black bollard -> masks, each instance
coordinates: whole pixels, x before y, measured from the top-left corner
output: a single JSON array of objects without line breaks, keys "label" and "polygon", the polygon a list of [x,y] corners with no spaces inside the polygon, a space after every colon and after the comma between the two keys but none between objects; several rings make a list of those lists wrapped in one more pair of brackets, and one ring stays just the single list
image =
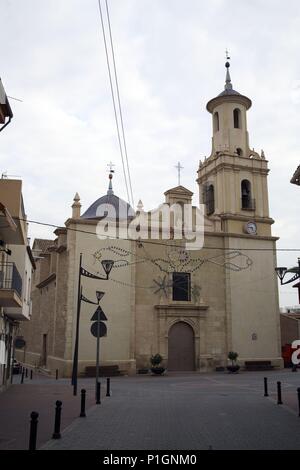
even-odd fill
[{"label": "black bollard", "polygon": [[33,378],[33,370],[31,370],[30,373],[30,380],[34,379]]},{"label": "black bollard", "polygon": [[279,380],[277,383],[277,394],[278,398],[277,403],[278,405],[282,405],[283,404],[282,400],[281,387],[281,383]]},{"label": "black bollard", "polygon": [[56,369],[56,380],[58,380],[58,369]]},{"label": "black bollard", "polygon": [[80,417],[86,417],[85,409],[86,399],[86,391],[87,390],[83,389],[81,391],[81,408]]},{"label": "black bollard", "polygon": [[300,418],[300,388],[297,388],[298,398],[299,413],[298,415]]},{"label": "black bollard", "polygon": [[21,384],[25,383],[24,382],[24,368],[22,371],[21,380]]},{"label": "black bollard", "polygon": [[62,402],[60,401],[56,401],[55,417],[55,421],[54,432],[52,436],[52,439],[60,439],[61,437],[60,429],[61,423],[61,414]]},{"label": "black bollard", "polygon": [[106,396],[108,397],[112,396],[110,394],[110,378],[107,378],[107,387]]},{"label": "black bollard", "polygon": [[28,375],[28,370],[26,367],[25,372],[25,376],[27,379]]},{"label": "black bollard", "polygon": [[270,396],[268,394],[268,381],[267,377],[264,377],[264,396],[266,397]]},{"label": "black bollard", "polygon": [[36,412],[32,412],[31,414],[30,429],[29,448],[30,451],[35,451],[36,449],[37,434],[38,420],[39,414]]},{"label": "black bollard", "polygon": [[96,404],[101,404],[101,383],[99,382],[97,382],[96,398]]}]

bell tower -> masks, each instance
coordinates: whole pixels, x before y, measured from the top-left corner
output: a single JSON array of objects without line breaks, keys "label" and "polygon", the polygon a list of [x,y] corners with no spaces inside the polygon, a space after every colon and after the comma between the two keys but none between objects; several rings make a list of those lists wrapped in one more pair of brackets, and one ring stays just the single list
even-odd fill
[{"label": "bell tower", "polygon": [[212,116],[212,127],[213,131],[211,155],[199,164],[197,181],[199,185],[200,195],[200,202],[206,206],[206,216],[219,216],[223,222],[222,231],[230,232],[247,233],[246,222],[254,222],[249,229],[252,235],[271,235],[270,226],[273,222],[269,217],[268,191],[267,187],[268,163],[262,150],[260,155],[250,148],[247,124],[247,113],[252,105],[251,100],[233,89],[230,73],[230,63],[226,61],[226,78],[224,91],[207,103],[207,110]]}]

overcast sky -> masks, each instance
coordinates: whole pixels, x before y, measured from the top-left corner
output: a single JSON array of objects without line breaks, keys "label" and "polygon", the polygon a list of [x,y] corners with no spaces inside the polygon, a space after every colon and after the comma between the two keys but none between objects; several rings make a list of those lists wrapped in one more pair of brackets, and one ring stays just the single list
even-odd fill
[{"label": "overcast sky", "polygon": [[[280,237],[278,248],[300,248],[299,200],[300,188],[289,182],[300,161],[300,59],[300,0],[185,0],[109,0],[112,27],[135,202],[141,198],[147,210],[164,201],[164,191],[177,185],[176,163],[180,160],[183,167],[182,184],[194,192],[194,204],[198,203],[198,189],[195,181],[199,160],[211,152],[211,116],[206,110],[206,102],[223,90],[225,77],[225,48],[229,49],[231,57],[231,74],[234,88],[252,99],[253,105],[248,114],[250,145],[258,151],[264,149],[271,170],[269,178],[270,212],[276,223],[273,227],[273,234]],[[61,225],[71,214],[71,205],[75,192],[79,192],[84,210],[107,190],[107,164],[111,159],[116,165],[114,188],[116,194],[126,200],[126,195],[115,125],[97,0],[0,0],[1,35],[1,52],[0,75],[8,95],[24,101],[9,100],[15,116],[13,122],[0,134],[0,171],[22,177],[26,212],[30,219]],[[297,305],[296,289],[286,285],[281,291],[281,305]],[[278,253],[278,265],[295,266],[299,253]],[[52,238],[52,230],[30,225],[30,236]]]}]

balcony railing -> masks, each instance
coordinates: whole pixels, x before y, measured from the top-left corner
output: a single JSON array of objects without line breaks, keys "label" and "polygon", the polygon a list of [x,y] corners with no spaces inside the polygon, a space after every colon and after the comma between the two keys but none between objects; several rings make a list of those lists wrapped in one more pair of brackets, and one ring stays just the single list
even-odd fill
[{"label": "balcony railing", "polygon": [[252,211],[256,209],[256,203],[255,199],[252,199],[247,197],[243,197],[241,200],[241,209],[244,210],[252,210]]},{"label": "balcony railing", "polygon": [[20,298],[22,295],[22,279],[14,263],[12,262],[6,262],[8,263],[4,263],[0,264],[0,289],[2,289],[15,290],[18,294]]}]

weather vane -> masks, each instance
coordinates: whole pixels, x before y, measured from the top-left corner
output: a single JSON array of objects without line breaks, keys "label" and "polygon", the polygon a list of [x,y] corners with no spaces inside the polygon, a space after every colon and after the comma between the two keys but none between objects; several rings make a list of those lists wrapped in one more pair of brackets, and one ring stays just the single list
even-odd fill
[{"label": "weather vane", "polygon": [[231,57],[229,56],[229,52],[227,48],[226,49],[225,53],[226,55],[226,60],[231,60]]},{"label": "weather vane", "polygon": [[114,173],[116,171],[112,168],[115,167],[115,163],[114,165],[111,161],[110,163],[106,165],[109,167],[109,171],[110,173]]}]

